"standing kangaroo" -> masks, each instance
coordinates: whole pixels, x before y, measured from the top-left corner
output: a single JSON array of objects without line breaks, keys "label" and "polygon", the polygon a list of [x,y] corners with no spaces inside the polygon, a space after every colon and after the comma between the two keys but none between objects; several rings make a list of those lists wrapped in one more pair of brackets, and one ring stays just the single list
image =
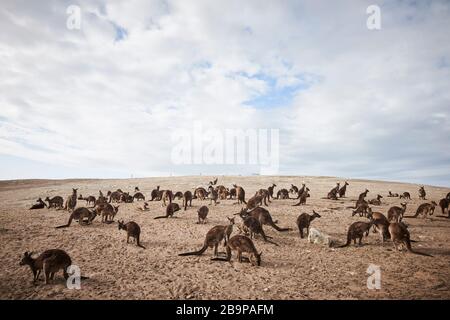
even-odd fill
[{"label": "standing kangaroo", "polygon": [[424,216],[422,217],[424,218],[429,215],[432,216],[437,205],[435,201],[431,201],[431,203],[424,203],[420,205],[416,211],[416,214],[413,216],[405,216],[405,218],[416,218],[420,215]]},{"label": "standing kangaroo", "polygon": [[220,202],[216,201],[218,200],[218,192],[211,186],[208,187],[209,191],[210,205],[211,205],[213,201],[215,206],[216,205]]},{"label": "standing kangaroo", "polygon": [[362,239],[365,234],[366,238],[369,234],[369,230],[373,224],[373,220],[369,222],[355,222],[351,224],[348,230],[347,237],[347,242],[341,246],[337,246],[340,248],[345,247],[350,245],[352,240],[353,240],[355,245],[356,245],[356,240],[359,239],[358,245],[362,246]]},{"label": "standing kangaroo", "polygon": [[246,204],[248,203],[245,200],[245,191],[242,187],[238,186],[235,184],[233,184],[233,186],[236,190],[236,195],[238,202],[236,203],[241,204],[243,203]]},{"label": "standing kangaroo", "polygon": [[171,204],[173,199],[173,194],[171,190],[164,190],[162,197],[163,205],[164,206],[166,206],[166,201],[169,201],[169,204]]},{"label": "standing kangaroo", "polygon": [[255,234],[261,235],[264,241],[275,245],[277,246],[279,245],[274,242],[268,239],[272,237],[266,236],[266,235],[260,222],[257,218],[248,215],[245,210],[241,210],[239,214],[243,222],[244,230],[248,231],[249,235],[250,233],[250,238],[253,238],[253,235],[257,235]]},{"label": "standing kangaroo", "polygon": [[178,254],[180,256],[201,255],[209,248],[214,247],[214,256],[218,256],[218,247],[220,243],[224,240],[226,245],[228,242],[229,238],[232,232],[234,223],[234,218],[228,218],[230,224],[226,225],[219,225],[214,227],[208,231],[205,238],[203,247],[197,251]]},{"label": "standing kangaroo", "polygon": [[444,198],[439,201],[439,205],[442,211],[442,214],[445,214],[445,211],[446,209],[449,216],[450,219],[450,214],[449,210],[450,200],[446,198]]},{"label": "standing kangaroo", "polygon": [[305,204],[306,204],[306,200],[309,196],[310,198],[309,189],[310,188],[306,188],[301,194],[299,199],[300,199],[298,203],[293,205],[294,206],[299,206]]},{"label": "standing kangaroo", "polygon": [[63,209],[64,203],[64,202],[63,198],[59,196],[56,196],[52,198],[46,197],[45,202],[46,200],[49,204],[48,205],[48,209],[53,208],[59,209]]},{"label": "standing kangaroo", "polygon": [[64,251],[59,249],[51,249],[43,252],[36,258],[32,258],[32,252],[25,252],[23,257],[20,263],[21,266],[28,264],[33,274],[33,283],[35,283],[39,278],[41,271],[43,270],[45,278],[45,284],[49,284],[49,280],[54,280],[54,274],[58,272],[59,270],[63,270],[63,274],[65,279],[67,280],[69,276],[67,272],[67,269],[72,263],[70,256]]},{"label": "standing kangaroo", "polygon": [[77,202],[77,188],[75,189],[74,187],[72,194],[73,195],[68,196],[66,200],[64,210],[68,210],[69,212],[73,210],[76,206]]},{"label": "standing kangaroo", "polygon": [[209,210],[207,206],[202,206],[198,209],[197,214],[198,212],[198,220],[197,224],[204,224],[206,223],[206,219],[209,212]]},{"label": "standing kangaroo", "polygon": [[246,211],[247,214],[256,218],[260,221],[261,225],[268,225],[280,232],[290,231],[292,229],[290,228],[281,228],[276,225],[273,220],[271,215],[270,215],[269,211],[264,208],[260,207],[258,207],[250,211]]},{"label": "standing kangaroo", "polygon": [[388,230],[389,224],[390,224],[388,220],[382,213],[378,212],[372,212],[371,208],[369,208],[368,217],[373,223],[373,233],[377,232],[379,233],[382,244],[383,245],[384,245],[384,241],[389,238],[390,238],[390,235]]},{"label": "standing kangaroo", "polygon": [[[72,212],[66,225],[57,226],[56,228],[65,228],[70,226],[73,219],[74,220],[78,220],[78,222],[80,226],[87,225],[91,224],[97,215],[97,212],[94,210],[90,210],[84,207],[81,207],[77,208]],[[87,221],[85,220],[87,217]]]},{"label": "standing kangaroo", "polygon": [[411,245],[410,234],[405,224],[400,222],[401,223],[391,223],[389,226],[389,231],[395,250],[398,250],[397,243],[401,243],[405,245],[406,249],[411,253],[426,256],[432,257],[431,255],[424,253],[418,252],[412,249]]},{"label": "standing kangaroo", "polygon": [[419,189],[419,199],[424,200],[426,200],[426,192],[424,188],[424,186],[421,186]]},{"label": "standing kangaroo", "polygon": [[191,191],[185,191],[183,195],[183,204],[185,212],[187,209],[188,203],[191,208],[192,206],[192,202],[193,196]]},{"label": "standing kangaroo", "polygon": [[145,201],[145,197],[141,192],[137,192],[133,195],[133,199],[136,199],[137,201],[141,200]]},{"label": "standing kangaroo", "polygon": [[273,184],[267,188],[268,192],[269,192],[269,196],[273,199],[275,198],[273,197],[274,191],[274,187],[276,187],[276,184]]},{"label": "standing kangaroo", "polygon": [[228,242],[226,247],[227,255],[226,259],[221,258],[217,258],[211,259],[217,261],[231,261],[232,251],[237,251],[237,259],[241,264],[244,260],[241,253],[249,253],[250,257],[248,258],[252,265],[257,266],[261,266],[261,258],[262,252],[258,253],[254,245],[253,241],[249,238],[243,235],[235,235]]},{"label": "standing kangaroo", "polygon": [[340,198],[341,196],[341,198],[345,197],[346,191],[347,186],[349,185],[347,181],[345,181],[344,185],[340,188],[338,192]]},{"label": "standing kangaroo", "polygon": [[118,229],[120,230],[124,229],[127,233],[127,245],[129,242],[129,238],[132,237],[136,242],[137,246],[142,248],[145,249],[145,247],[144,246],[140,244],[140,235],[141,231],[139,226],[136,222],[132,221],[129,222],[125,224],[123,220],[121,222],[119,219],[118,224]]},{"label": "standing kangaroo", "polygon": [[97,213],[102,215],[102,223],[112,223],[116,214],[118,213],[119,206],[114,206],[108,203],[104,204],[103,204],[97,207]]},{"label": "standing kangaroo", "polygon": [[173,216],[175,212],[180,210],[180,206],[176,203],[170,203],[166,208],[166,215],[164,216],[158,216],[153,219],[157,219],[166,218],[173,217]]},{"label": "standing kangaroo", "polygon": [[407,203],[403,202],[402,204],[401,202],[401,207],[395,206],[391,207],[388,211],[388,217],[387,217],[389,222],[401,222],[402,218],[403,219],[405,211],[406,211]]},{"label": "standing kangaroo", "polygon": [[300,238],[304,239],[303,229],[307,229],[306,234],[307,237],[309,234],[309,228],[311,223],[315,218],[319,218],[321,217],[318,213],[313,210],[313,214],[311,215],[304,213],[303,213],[297,217],[296,223],[298,227],[300,236]]},{"label": "standing kangaroo", "polygon": [[157,186],[155,190],[154,188],[151,193],[151,197],[150,201],[153,201],[159,198],[159,196],[160,186]]}]

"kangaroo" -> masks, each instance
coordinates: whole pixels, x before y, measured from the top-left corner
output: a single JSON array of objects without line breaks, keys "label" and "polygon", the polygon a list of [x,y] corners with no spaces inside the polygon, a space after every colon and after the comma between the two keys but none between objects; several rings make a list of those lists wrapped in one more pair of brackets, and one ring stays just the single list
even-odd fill
[{"label": "kangaroo", "polygon": [[82,200],[86,201],[86,205],[88,205],[92,203],[95,207],[96,199],[94,196],[83,197],[81,193],[78,198],[78,200]]},{"label": "kangaroo", "polygon": [[97,207],[97,213],[102,215],[102,223],[112,223],[116,214],[118,213],[119,206],[114,206],[108,203]]},{"label": "kangaroo", "polygon": [[421,186],[419,189],[419,199],[424,200],[426,200],[426,192],[424,188],[424,186]]},{"label": "kangaroo", "polygon": [[409,199],[410,201],[411,197],[409,192],[405,192],[399,196],[400,199],[404,198],[405,199]]},{"label": "kangaroo", "polygon": [[40,197],[37,201],[37,203],[33,205],[29,208],[29,210],[42,209],[46,207],[47,207],[47,203],[46,205],[45,203]]},{"label": "kangaroo", "polygon": [[[21,267],[28,264],[33,274],[33,281],[34,285],[38,280],[41,272],[43,270],[45,278],[45,284],[49,284],[49,280],[53,280],[55,275],[59,270],[63,270],[63,274],[65,279],[67,280],[69,276],[67,272],[67,269],[72,263],[70,256],[64,251],[59,249],[51,249],[43,252],[36,258],[32,258],[32,252],[25,252],[23,257],[20,263]],[[87,279],[87,277],[81,277],[81,279]]]},{"label": "kangaroo", "polygon": [[236,203],[241,204],[243,203],[246,204],[248,203],[245,200],[245,190],[241,187],[234,184],[233,185],[233,186],[236,190],[236,195],[238,202]]},{"label": "kangaroo", "polygon": [[206,223],[206,219],[209,212],[209,210],[207,206],[201,206],[198,210],[198,220],[197,224],[204,224]]},{"label": "kangaroo", "polygon": [[338,181],[336,185],[333,189],[331,189],[329,193],[331,193],[335,195],[337,194],[340,188],[340,184]]},{"label": "kangaroo", "polygon": [[445,198],[444,198],[439,201],[439,205],[442,211],[442,214],[445,214],[445,210],[447,209],[447,213],[449,214],[449,218],[450,216],[449,207],[450,203],[449,199]]},{"label": "kangaroo", "polygon": [[299,190],[298,187],[292,184],[291,183],[291,187],[289,191],[289,192],[293,194],[298,194]]},{"label": "kangaroo", "polygon": [[230,224],[226,225],[219,225],[214,227],[208,231],[205,238],[203,247],[197,251],[178,254],[180,256],[201,255],[209,248],[214,247],[214,256],[216,257],[218,254],[218,247],[220,243],[224,240],[226,245],[232,232],[234,223],[234,218],[228,218]]},{"label": "kangaroo", "polygon": [[345,181],[344,185],[340,188],[338,192],[340,198],[341,196],[341,198],[345,197],[346,191],[347,186],[349,185],[347,181]]},{"label": "kangaroo", "polygon": [[300,237],[301,238],[303,239],[304,235],[303,233],[303,229],[307,228],[306,236],[310,235],[309,234],[309,228],[311,223],[315,218],[319,218],[321,217],[318,213],[313,210],[313,214],[312,215],[306,214],[308,213],[303,213],[300,215],[298,217],[296,221],[297,226],[298,226]]},{"label": "kangaroo", "polygon": [[368,217],[373,223],[373,233],[377,232],[379,233],[382,244],[383,245],[384,245],[384,241],[390,237],[389,230],[388,232],[389,223],[388,219],[382,213],[378,212],[372,212],[372,210],[370,207],[368,213]]},{"label": "kangaroo", "polygon": [[391,207],[388,211],[388,221],[391,222],[401,222],[404,216],[404,214],[406,210],[407,203],[403,202],[402,204],[401,202],[401,207],[395,206]]},{"label": "kangaroo", "polygon": [[390,190],[388,193],[388,197],[399,197],[399,194],[397,193],[392,193]]},{"label": "kangaroo", "polygon": [[260,207],[258,207],[254,209],[249,211],[245,211],[245,209],[242,209],[241,212],[244,210],[247,214],[256,218],[260,221],[261,225],[268,225],[280,232],[284,232],[289,231],[292,229],[290,228],[281,228],[276,225],[271,216],[269,212],[269,211],[264,208]]},{"label": "kangaroo", "polygon": [[228,198],[229,200],[237,198],[236,197],[236,187],[235,189],[234,187],[230,189],[229,192],[229,198]]},{"label": "kangaroo", "polygon": [[273,199],[275,198],[273,197],[274,191],[274,187],[276,187],[276,184],[273,184],[267,188],[268,192],[269,192],[269,196]]},{"label": "kangaroo", "polygon": [[177,199],[179,200],[183,198],[183,192],[179,191],[178,191],[176,192],[175,192],[173,196],[173,200]]},{"label": "kangaroo", "polygon": [[276,199],[280,199],[284,200],[285,199],[289,199],[289,192],[288,190],[283,188],[284,189],[280,189],[277,193],[277,195]]},{"label": "kangaroo", "polygon": [[322,199],[338,200],[337,194],[332,191],[330,191],[327,195],[328,196]]},{"label": "kangaroo", "polygon": [[306,202],[306,201],[309,196],[310,198],[309,189],[310,188],[306,188],[305,191],[303,191],[300,197],[300,199],[298,203],[293,205],[294,206],[299,206],[307,203]]},{"label": "kangaroo", "polygon": [[136,186],[134,190],[135,194],[137,192],[141,192],[140,191],[139,187]]},{"label": "kangaroo", "polygon": [[[72,221],[73,220],[77,220],[80,226],[89,225],[89,223],[90,225],[97,215],[97,212],[94,210],[90,210],[84,207],[80,207],[78,208],[77,208],[72,212],[66,225],[57,226],[56,228],[65,228],[70,226]],[[87,217],[87,221],[85,220]]]},{"label": "kangaroo", "polygon": [[136,199],[137,201],[141,200],[145,201],[145,197],[141,192],[137,192],[133,195],[133,199]]},{"label": "kangaroo", "polygon": [[72,195],[67,197],[65,204],[64,210],[73,211],[76,206],[77,202],[77,191],[78,189],[73,188]]},{"label": "kangaroo", "polygon": [[359,214],[360,217],[365,216],[367,216],[368,211],[369,207],[367,203],[367,202],[363,203],[362,203],[357,206],[356,211],[355,209],[352,213],[352,216]]},{"label": "kangaroo", "polygon": [[450,192],[446,195],[446,200],[447,198],[450,202]]},{"label": "kangaroo", "polygon": [[307,187],[306,189],[306,184],[304,183],[302,183],[302,187],[298,190],[297,197],[296,199],[299,199],[305,191],[307,189],[308,189],[309,192],[309,190]]},{"label": "kangaroo", "polygon": [[127,192],[125,193],[126,192],[122,193],[120,197],[120,201],[126,203],[132,203],[134,201],[134,197],[132,196]]},{"label": "kangaroo", "polygon": [[152,190],[151,194],[151,198],[150,201],[154,201],[154,200],[158,199],[159,196],[160,186],[157,186],[156,189]]},{"label": "kangaroo", "polygon": [[416,214],[413,216],[405,216],[405,218],[416,218],[420,215],[422,215],[424,219],[427,215],[428,215],[432,216],[437,205],[435,201],[431,201],[431,203],[424,203],[420,205],[416,211]]},{"label": "kangaroo", "polygon": [[187,209],[188,204],[189,202],[189,206],[192,207],[192,202],[193,196],[191,191],[185,191],[183,195],[183,201],[184,211],[188,210]]},{"label": "kangaroo", "polygon": [[203,200],[208,196],[208,192],[202,187],[198,187],[200,188],[196,188],[194,192],[194,199],[199,198],[197,199]]},{"label": "kangaroo", "polygon": [[166,215],[164,216],[158,216],[153,219],[157,219],[166,218],[173,217],[173,216],[175,212],[180,210],[180,206],[176,203],[170,203],[166,208]]},{"label": "kangaroo", "polygon": [[46,200],[49,204],[48,205],[48,209],[52,208],[59,209],[63,209],[64,203],[64,202],[63,198],[59,196],[56,196],[52,198],[46,197],[45,202]]},{"label": "kangaroo", "polygon": [[243,222],[244,230],[248,230],[251,239],[255,233],[261,235],[264,241],[275,245],[277,246],[279,245],[274,242],[269,240],[270,237],[266,235],[260,222],[258,219],[252,216],[249,216],[245,210],[241,210],[239,214]]},{"label": "kangaroo", "polygon": [[369,234],[369,231],[372,225],[373,225],[373,221],[368,222],[364,222],[358,221],[360,222],[355,222],[351,224],[348,230],[347,237],[347,242],[344,244],[337,247],[340,248],[345,247],[350,245],[352,240],[353,240],[355,245],[356,245],[356,240],[359,239],[358,245],[361,246],[362,244],[362,239],[365,233],[366,238]]},{"label": "kangaroo", "polygon": [[263,199],[261,196],[256,195],[254,196],[248,200],[246,207],[247,210],[250,210],[259,206],[260,205],[262,205]]},{"label": "kangaroo", "polygon": [[271,203],[269,192],[267,189],[259,189],[255,194],[255,196],[260,196],[262,199],[265,206],[268,206],[267,202]]},{"label": "kangaroo", "polygon": [[211,205],[213,201],[215,206],[216,205],[220,202],[216,201],[218,200],[218,194],[216,190],[211,186],[209,186],[209,194],[210,202],[209,204]]},{"label": "kangaroo", "polygon": [[368,192],[369,194],[369,190],[367,189],[359,195],[358,200],[360,201],[364,200],[367,195]]},{"label": "kangaroo", "polygon": [[216,185],[218,180],[217,176],[214,180],[209,182],[209,185],[212,186]]},{"label": "kangaroo", "polygon": [[397,244],[398,242],[404,244],[407,250],[411,253],[426,256],[432,257],[431,255],[424,253],[418,252],[412,249],[411,245],[410,234],[405,224],[401,222],[400,223],[394,222],[389,225],[389,231],[395,250],[398,250]]},{"label": "kangaroo", "polygon": [[129,238],[131,237],[135,239],[137,246],[142,248],[145,249],[145,247],[144,246],[140,244],[140,235],[141,231],[139,226],[136,222],[132,221],[129,222],[125,224],[123,220],[121,222],[119,219],[118,224],[118,229],[120,230],[124,229],[127,233],[127,245],[129,242]]},{"label": "kangaroo", "polygon": [[147,211],[149,210],[149,206],[148,202],[144,202],[144,203],[143,207],[139,207],[140,210],[143,211]]},{"label": "kangaroo", "polygon": [[165,190],[163,193],[162,197],[163,205],[164,206],[166,206],[166,202],[168,199],[169,203],[170,204],[171,204],[173,199],[173,194],[171,190]]},{"label": "kangaroo", "polygon": [[381,205],[381,199],[383,198],[382,196],[378,194],[376,199],[372,199],[368,201],[370,205],[371,204],[374,205],[379,205],[377,206]]},{"label": "kangaroo", "polygon": [[224,188],[226,189],[219,190],[219,199],[221,200],[225,200],[227,199],[229,195],[229,191],[228,188]]},{"label": "kangaroo", "polygon": [[237,259],[241,264],[244,260],[241,253],[249,253],[250,255],[249,261],[250,261],[252,265],[257,266],[261,266],[261,258],[262,252],[258,253],[254,245],[253,241],[249,238],[243,235],[234,235],[229,241],[226,247],[227,255],[226,259],[220,258],[214,258],[211,260],[220,261],[231,261],[232,251],[237,251]]},{"label": "kangaroo", "polygon": [[109,201],[108,201],[109,203],[116,202],[116,203],[121,201],[123,192],[116,191],[112,192],[108,191]]}]

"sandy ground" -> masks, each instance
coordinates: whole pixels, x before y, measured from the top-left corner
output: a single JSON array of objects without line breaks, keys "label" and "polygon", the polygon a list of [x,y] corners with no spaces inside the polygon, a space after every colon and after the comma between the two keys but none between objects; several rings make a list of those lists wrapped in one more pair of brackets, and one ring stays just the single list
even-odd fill
[{"label": "sandy ground", "polygon": [[[422,201],[418,199],[417,185],[371,181],[350,180],[346,199],[335,201],[320,199],[336,184],[337,178],[320,177],[219,177],[219,183],[229,187],[233,182],[245,187],[247,198],[260,188],[266,188],[274,181],[277,185],[276,190],[305,182],[312,191],[306,206],[292,207],[296,200],[276,200],[269,204],[269,210],[280,226],[294,228],[291,232],[280,233],[266,226],[265,230],[280,246],[265,243],[259,238],[255,240],[256,249],[263,251],[261,267],[255,267],[244,263],[211,261],[212,249],[198,257],[178,257],[178,253],[199,249],[202,245],[206,233],[212,226],[226,223],[226,217],[238,212],[240,207],[232,200],[221,201],[217,206],[210,206],[209,221],[206,225],[196,224],[198,207],[210,201],[193,200],[193,208],[177,213],[178,218],[156,220],[152,218],[165,212],[161,202],[150,202],[150,211],[144,213],[137,210],[143,203],[121,204],[116,219],[133,220],[142,227],[141,241],[147,250],[126,243],[126,232],[118,230],[117,224],[102,224],[98,218],[89,226],[81,226],[76,223],[65,229],[54,229],[68,220],[68,212],[44,209],[29,211],[28,207],[41,197],[60,195],[66,198],[72,187],[78,187],[80,194],[97,196],[99,188],[103,191],[121,189],[132,192],[137,185],[147,197],[156,185],[176,191],[192,190],[199,185],[205,185],[212,178],[199,176],[118,180],[64,180],[52,181],[36,180],[0,182],[0,299],[430,299],[450,299],[450,219],[443,217],[438,207],[432,219],[406,219],[413,239],[419,240],[412,245],[420,251],[432,254],[433,258],[393,251],[390,242],[382,246],[378,235],[372,233],[365,239],[363,247],[332,248],[308,243],[306,239],[300,239],[295,223],[299,213],[317,211],[323,216],[313,222],[312,226],[344,242],[349,224],[366,218],[351,217],[351,209],[346,209],[367,186],[370,200],[378,193],[386,196],[388,190],[400,193],[408,190],[412,195],[406,214],[411,216]],[[18,266],[24,251],[40,252],[51,248],[61,248],[69,253],[73,261],[89,279],[82,281],[81,290],[68,290],[60,272],[52,285],[31,284],[32,274],[27,266]],[[381,290],[367,289],[367,269],[371,263],[381,267]],[[427,186],[428,198],[437,202],[448,193],[450,189]],[[384,197],[382,206],[373,208],[386,214],[389,207],[401,203],[400,199]],[[78,207],[85,204],[79,201]]]}]

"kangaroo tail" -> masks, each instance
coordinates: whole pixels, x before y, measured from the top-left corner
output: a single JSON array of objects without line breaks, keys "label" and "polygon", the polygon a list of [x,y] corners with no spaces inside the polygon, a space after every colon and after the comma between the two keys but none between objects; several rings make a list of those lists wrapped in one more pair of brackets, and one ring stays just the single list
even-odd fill
[{"label": "kangaroo tail", "polygon": [[416,251],[412,249],[411,245],[410,240],[407,240],[404,242],[408,251],[409,252],[415,254],[424,256],[433,257],[433,256],[429,254]]},{"label": "kangaroo tail", "polygon": [[282,228],[278,227],[273,221],[268,224],[276,230],[280,232],[284,232],[289,231],[292,229],[290,228]]},{"label": "kangaroo tail", "polygon": [[351,235],[350,230],[347,235],[347,242],[344,244],[336,247],[338,248],[342,248],[347,246],[350,245],[351,241]]},{"label": "kangaroo tail", "polygon": [[205,252],[208,247],[206,244],[200,249],[200,250],[192,252],[182,253],[178,255],[180,256],[184,256],[197,255],[201,255]]},{"label": "kangaroo tail", "polygon": [[155,219],[168,218],[167,214],[166,216],[158,216],[153,219]]},{"label": "kangaroo tail", "polygon": [[65,225],[63,225],[55,227],[56,228],[65,228],[70,226],[73,219],[74,218],[70,217],[68,223]]}]

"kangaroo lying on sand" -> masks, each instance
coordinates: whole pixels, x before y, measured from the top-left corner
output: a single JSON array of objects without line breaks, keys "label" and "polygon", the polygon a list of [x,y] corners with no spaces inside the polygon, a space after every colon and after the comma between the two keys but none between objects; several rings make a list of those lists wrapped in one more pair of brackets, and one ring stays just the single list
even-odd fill
[{"label": "kangaroo lying on sand", "polygon": [[368,201],[370,205],[371,204],[374,205],[379,205],[377,206],[381,205],[381,199],[383,198],[382,196],[378,194],[376,199],[372,199]]},{"label": "kangaroo lying on sand", "polygon": [[437,205],[435,201],[431,201],[431,203],[424,203],[420,205],[416,211],[416,214],[413,216],[405,216],[405,218],[416,218],[420,215],[422,215],[424,219],[425,218],[429,215],[432,216],[434,213],[435,208]]},{"label": "kangaroo lying on sand", "polygon": [[125,224],[123,220],[121,222],[119,219],[118,224],[118,229],[120,230],[124,229],[127,233],[127,245],[129,242],[129,238],[132,237],[136,242],[137,246],[142,248],[145,249],[145,247],[144,246],[140,244],[140,235],[141,231],[139,225],[133,221],[131,221]]},{"label": "kangaroo lying on sand", "polygon": [[52,198],[46,197],[45,202],[46,200],[49,204],[48,205],[48,209],[52,208],[59,209],[63,209],[64,203],[64,202],[63,198],[59,196],[56,196]]},{"label": "kangaroo lying on sand", "polygon": [[405,192],[399,196],[400,199],[404,198],[405,199],[409,199],[410,201],[411,197],[409,192]]},{"label": "kangaroo lying on sand", "polygon": [[277,195],[276,199],[280,199],[282,200],[291,198],[289,196],[289,192],[288,190],[283,188],[284,189],[280,189],[277,193]]},{"label": "kangaroo lying on sand", "polygon": [[170,203],[166,208],[166,215],[164,216],[158,216],[153,219],[157,219],[166,218],[173,217],[173,216],[175,212],[180,210],[180,206],[176,203]]},{"label": "kangaroo lying on sand", "polygon": [[431,255],[424,253],[418,252],[413,250],[411,246],[410,234],[407,228],[404,223],[400,222],[401,223],[391,223],[389,226],[389,231],[395,250],[398,250],[397,243],[403,243],[406,248],[409,252],[420,255],[432,257]]},{"label": "kangaroo lying on sand", "polygon": [[180,256],[201,255],[209,248],[214,247],[214,256],[218,256],[218,247],[220,243],[224,240],[225,244],[226,245],[232,232],[234,223],[234,218],[228,218],[229,221],[229,225],[219,225],[214,227],[208,231],[205,238],[203,247],[197,251],[178,254]]},{"label": "kangaroo lying on sand", "polygon": [[388,211],[388,217],[387,217],[389,222],[401,222],[404,216],[405,210],[406,212],[407,203],[403,202],[402,204],[401,202],[401,207],[395,206],[391,207]]},{"label": "kangaroo lying on sand", "polygon": [[198,220],[197,224],[204,224],[206,223],[206,219],[209,212],[209,210],[207,206],[201,206],[198,210]]},{"label": "kangaroo lying on sand", "polygon": [[279,245],[274,242],[267,239],[272,238],[266,235],[260,222],[257,218],[248,215],[245,210],[241,210],[239,214],[243,222],[244,230],[248,232],[250,236],[251,240],[255,234],[261,235],[264,241],[275,245],[277,246]]},{"label": "kangaroo lying on sand", "polygon": [[397,193],[392,193],[390,190],[388,193],[388,197],[399,197],[399,194]]},{"label": "kangaroo lying on sand", "polygon": [[349,185],[347,181],[345,181],[344,185],[339,189],[338,194],[340,198],[345,197],[346,191],[347,186]]},{"label": "kangaroo lying on sand", "polygon": [[94,210],[90,210],[84,207],[79,207],[72,212],[66,225],[57,226],[56,228],[65,228],[70,226],[72,221],[73,220],[78,221],[79,225],[82,226],[88,225],[92,223],[92,221],[96,218],[97,214],[98,213]]},{"label": "kangaroo lying on sand", "polygon": [[373,220],[369,222],[355,222],[351,224],[348,230],[347,237],[347,242],[344,244],[340,246],[337,247],[340,248],[345,247],[349,245],[353,239],[355,246],[356,244],[356,240],[359,239],[358,245],[361,246],[362,244],[362,239],[365,233],[366,238],[369,234],[369,230],[373,224]]},{"label": "kangaroo lying on sand", "polygon": [[47,206],[44,201],[43,202],[41,198],[40,197],[37,201],[37,203],[33,205],[29,208],[29,210],[42,209],[46,207],[47,207]]},{"label": "kangaroo lying on sand", "polygon": [[222,258],[216,258],[210,259],[216,261],[231,261],[232,251],[237,251],[237,259],[241,264],[244,260],[241,253],[249,253],[250,255],[249,261],[255,266],[260,266],[261,262],[261,258],[262,252],[258,253],[251,239],[245,236],[241,235],[236,235],[231,238],[227,244],[226,251],[227,251],[227,255],[226,259]]},{"label": "kangaroo lying on sand", "polygon": [[[45,278],[45,284],[49,284],[49,280],[53,280],[55,275],[59,270],[63,270],[63,274],[65,279],[67,280],[69,276],[67,272],[67,269],[72,263],[70,256],[64,251],[59,249],[51,249],[43,252],[36,258],[32,258],[32,252],[25,252],[23,257],[20,263],[21,266],[28,264],[33,274],[33,283],[35,283],[39,278],[41,271],[43,270]],[[86,277],[81,276],[81,279],[88,279]]]},{"label": "kangaroo lying on sand", "polygon": [[313,214],[312,215],[306,214],[308,213],[303,213],[299,215],[296,221],[297,226],[298,226],[300,236],[303,240],[304,235],[303,233],[303,229],[307,229],[306,234],[307,237],[309,234],[309,228],[311,223],[315,218],[319,218],[321,217],[318,213],[313,210]]}]

